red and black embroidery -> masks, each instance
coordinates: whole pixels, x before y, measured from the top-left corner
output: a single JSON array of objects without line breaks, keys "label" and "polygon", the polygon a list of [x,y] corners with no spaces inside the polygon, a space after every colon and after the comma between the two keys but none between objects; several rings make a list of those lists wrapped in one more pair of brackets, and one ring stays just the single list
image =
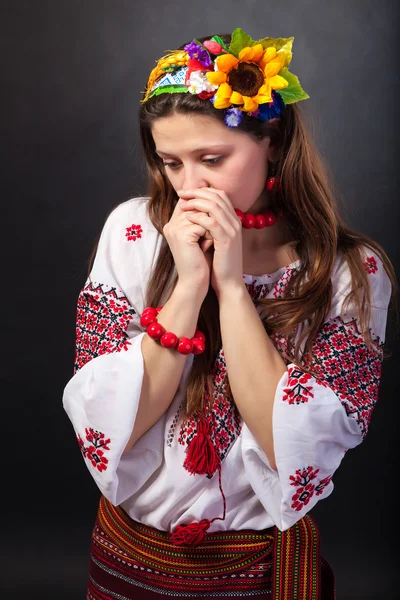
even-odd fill
[{"label": "red and black embroidery", "polygon": [[142,237],[143,230],[140,224],[132,224],[132,225],[126,228],[126,232],[125,235],[128,241],[135,241],[140,238]]},{"label": "red and black embroidery", "polygon": [[[222,462],[241,431],[242,425],[242,420],[238,410],[228,389],[226,365],[223,350],[221,349],[214,364],[212,371],[214,387],[214,392],[212,414],[212,429],[210,437],[221,462]],[[184,445],[189,444],[197,432],[197,419],[194,417],[185,421],[181,425],[178,437],[178,443]],[[206,403],[211,401],[206,391]]]},{"label": "red and black embroidery", "polygon": [[286,267],[286,268],[282,276],[276,282],[273,288],[273,295],[276,299],[282,297],[294,273],[298,271],[296,267]]},{"label": "red and black embroidery", "polygon": [[110,438],[106,439],[104,433],[90,428],[85,428],[86,438],[90,445],[86,446],[84,441],[78,433],[77,437],[78,443],[81,451],[84,458],[90,461],[93,467],[97,468],[99,472],[106,471],[108,464],[108,460],[105,455],[105,451],[109,451],[111,442]]},{"label": "red and black embroidery", "polygon": [[292,278],[298,271],[297,267],[286,267],[283,273],[276,282],[257,283],[257,275],[254,280],[250,282],[244,282],[248,292],[253,301],[265,298],[270,294],[271,290],[274,297],[278,298],[282,296]]},{"label": "red and black embroidery", "polygon": [[248,292],[253,301],[258,299],[267,297],[269,293],[271,288],[271,284],[269,283],[258,284],[256,279],[250,283],[245,283]]},{"label": "red and black embroidery", "polygon": [[175,431],[178,424],[180,414],[182,406],[182,402],[177,412],[175,415],[173,420],[169,428],[167,436],[167,440],[166,445],[170,447],[172,447],[173,440],[175,435]]},{"label": "red and black embroidery", "polygon": [[377,336],[374,340],[374,346],[369,350],[358,328],[356,318],[346,322],[339,315],[324,324],[318,333],[313,345],[313,369],[320,376],[316,379],[296,366],[288,367],[288,384],[281,399],[291,404],[298,404],[303,403],[314,397],[313,389],[317,384],[332,389],[337,395],[345,409],[347,415],[357,420],[363,437],[366,436],[373,409],[378,399],[379,386],[383,356],[383,344]]},{"label": "red and black embroidery", "polygon": [[[226,365],[223,349],[221,349],[214,364],[212,372],[215,390],[212,402],[212,424],[211,439],[219,457],[222,462],[242,430],[242,419],[231,394],[228,385]],[[178,436],[178,444],[188,445],[197,434],[197,421],[195,417],[182,422]],[[272,288],[270,283],[257,284],[256,279],[250,283],[244,283],[253,301],[267,296]],[[278,293],[282,293],[293,273],[298,270],[294,268],[286,268],[282,278],[283,282]],[[167,439],[167,445],[171,446],[178,419],[179,410],[169,429]],[[206,403],[211,401],[206,391]],[[276,342],[285,343],[285,341],[276,338]]]},{"label": "red and black embroidery", "polygon": [[331,480],[332,476],[328,476],[317,482],[313,482],[317,477],[319,470],[312,467],[311,465],[305,468],[296,470],[295,475],[290,475],[291,486],[297,487],[295,494],[292,497],[292,503],[291,507],[297,511],[301,511],[303,507],[307,505],[314,494],[321,495],[323,491],[327,486]]},{"label": "red and black embroidery", "polygon": [[74,374],[85,364],[93,358],[104,354],[126,350],[130,344],[128,340],[127,329],[135,311],[122,291],[118,292],[116,288],[97,283],[90,282],[80,292],[77,305],[76,322],[76,348],[74,370]]},{"label": "red and black embroidery", "polygon": [[314,394],[312,393],[313,385],[307,385],[310,380],[312,380],[312,375],[303,372],[296,366],[289,366],[288,371],[288,387],[283,389],[284,394],[282,398],[283,401],[288,401],[289,404],[298,404],[308,402],[309,397],[313,398]]},{"label": "red and black embroidery", "polygon": [[377,262],[374,256],[372,254],[371,256],[367,256],[364,262],[364,265],[366,270],[368,274],[374,274],[378,271],[378,267]]}]

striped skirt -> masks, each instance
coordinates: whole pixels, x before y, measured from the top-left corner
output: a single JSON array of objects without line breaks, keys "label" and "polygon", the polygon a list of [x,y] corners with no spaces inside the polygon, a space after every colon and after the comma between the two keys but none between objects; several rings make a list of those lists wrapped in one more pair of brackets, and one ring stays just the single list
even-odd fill
[{"label": "striped skirt", "polygon": [[265,598],[272,600],[335,600],[334,577],[328,563],[321,558],[319,550],[319,532],[312,517],[307,515],[283,533],[275,527],[263,530],[246,530],[209,533],[200,545],[192,548],[173,545],[169,533],[142,524],[131,519],[122,508],[114,506],[102,496],[92,536],[87,600],[142,600],[169,596],[184,598],[223,598],[242,597]]}]

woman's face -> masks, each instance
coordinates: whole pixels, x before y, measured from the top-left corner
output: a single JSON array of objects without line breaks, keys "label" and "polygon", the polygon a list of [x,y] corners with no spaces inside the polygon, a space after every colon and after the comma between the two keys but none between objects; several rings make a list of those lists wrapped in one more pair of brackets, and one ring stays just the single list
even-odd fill
[{"label": "woman's face", "polygon": [[259,142],[249,135],[231,128],[209,116],[176,114],[155,120],[152,126],[152,134],[157,153],[164,162],[166,175],[175,190],[210,187],[225,191],[233,206],[244,211],[261,210],[267,206],[267,199],[265,187],[268,167],[267,160],[273,160],[269,137]]}]

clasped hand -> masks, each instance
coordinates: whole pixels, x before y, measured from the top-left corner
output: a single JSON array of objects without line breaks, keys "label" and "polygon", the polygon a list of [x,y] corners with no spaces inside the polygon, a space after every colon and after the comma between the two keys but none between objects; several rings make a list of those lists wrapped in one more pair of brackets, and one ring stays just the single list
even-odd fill
[{"label": "clasped hand", "polygon": [[243,285],[242,226],[239,218],[236,214],[228,197],[224,191],[208,187],[185,190],[176,191],[181,200],[181,209],[186,212],[186,219],[203,227],[212,237],[214,249],[211,270],[211,284],[217,295],[229,287]]}]

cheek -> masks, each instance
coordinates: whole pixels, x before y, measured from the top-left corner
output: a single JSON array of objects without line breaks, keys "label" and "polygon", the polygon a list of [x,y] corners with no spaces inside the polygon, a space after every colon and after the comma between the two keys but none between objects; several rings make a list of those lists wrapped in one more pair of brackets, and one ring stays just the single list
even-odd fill
[{"label": "cheek", "polygon": [[263,158],[256,154],[254,155],[246,156],[230,164],[228,170],[221,175],[221,183],[222,187],[230,197],[233,203],[240,204],[243,200],[244,196],[248,199],[254,201],[263,190],[265,184],[267,173],[267,166]]},{"label": "cheek", "polygon": [[180,188],[181,186],[181,179],[179,173],[179,171],[174,171],[170,169],[166,169],[165,171],[165,175],[171,186],[175,188],[175,190]]}]

